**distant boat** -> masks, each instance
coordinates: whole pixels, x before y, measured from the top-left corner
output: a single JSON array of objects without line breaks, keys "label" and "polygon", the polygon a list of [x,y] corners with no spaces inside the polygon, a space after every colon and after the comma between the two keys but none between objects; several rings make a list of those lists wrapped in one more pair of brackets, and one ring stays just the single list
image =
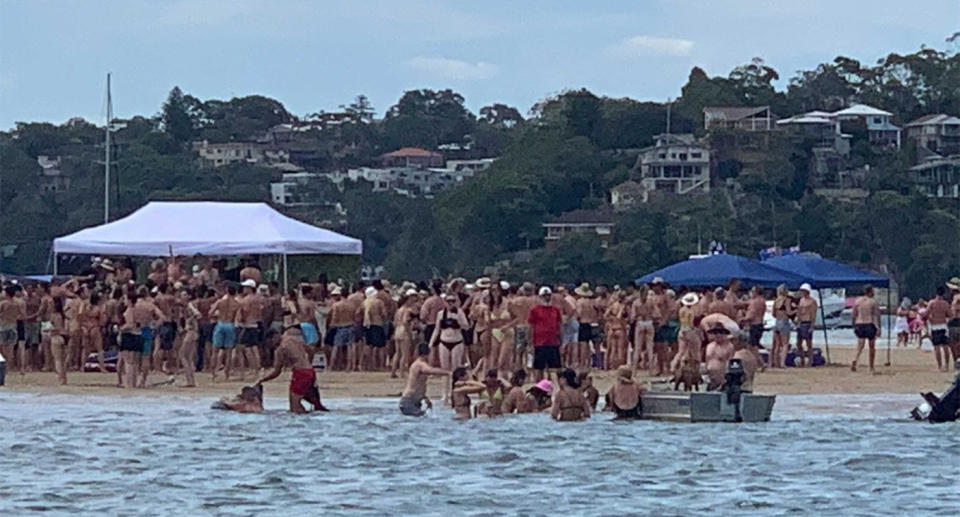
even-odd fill
[{"label": "distant boat", "polygon": [[[814,290],[810,295],[818,302],[818,306],[822,306],[823,312],[818,311],[814,326],[821,329],[824,325],[823,315],[826,315],[826,327],[831,328],[843,326],[844,314],[847,310],[845,293],[845,289],[823,289],[824,296],[821,303],[820,292]],[[764,318],[764,325],[767,330],[772,330],[775,325],[775,319],[772,314],[774,301],[770,300],[766,302],[766,312]]]}]

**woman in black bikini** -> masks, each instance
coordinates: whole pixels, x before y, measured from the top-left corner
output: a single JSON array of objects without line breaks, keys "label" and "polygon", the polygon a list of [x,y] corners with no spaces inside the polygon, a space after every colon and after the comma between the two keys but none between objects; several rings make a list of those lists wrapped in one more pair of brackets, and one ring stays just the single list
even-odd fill
[{"label": "woman in black bikini", "polygon": [[470,328],[463,310],[458,307],[458,299],[455,294],[449,293],[444,297],[447,306],[437,314],[436,324],[430,342],[434,346],[439,345],[440,368],[450,371],[463,364],[464,346],[463,331]]}]

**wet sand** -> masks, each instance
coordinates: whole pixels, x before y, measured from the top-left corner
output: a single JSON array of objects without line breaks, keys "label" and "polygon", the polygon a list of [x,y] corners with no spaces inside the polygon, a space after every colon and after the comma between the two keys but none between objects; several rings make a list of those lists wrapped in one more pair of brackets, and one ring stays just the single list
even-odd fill
[{"label": "wet sand", "polygon": [[[877,373],[872,375],[866,370],[866,351],[862,357],[860,372],[851,372],[848,366],[856,350],[846,347],[831,347],[832,365],[818,368],[769,369],[759,374],[755,383],[757,392],[776,394],[825,394],[918,393],[922,391],[940,391],[948,386],[954,377],[954,373],[937,372],[935,359],[931,351],[912,348],[893,349],[891,354],[892,366],[885,366],[886,350],[877,350]],[[237,393],[242,385],[252,383],[254,378],[249,374],[244,383],[238,380],[211,382],[209,374],[197,374],[198,388],[182,388],[183,378],[178,376],[174,385],[160,385],[138,390],[124,390],[116,386],[117,374],[85,373],[69,372],[67,386],[59,386],[54,373],[28,373],[22,376],[16,371],[8,372],[6,383],[2,390],[44,394],[111,395],[169,395],[214,398]],[[386,372],[368,372],[352,373],[327,371],[319,375],[321,391],[325,398],[365,398],[398,397],[404,386],[404,379],[392,379]],[[266,389],[270,396],[285,396],[289,373],[284,373],[281,377],[267,384]],[[604,394],[613,382],[615,373],[595,371],[593,375],[598,389]],[[153,373],[147,383],[163,383],[169,377]],[[440,379],[430,381],[431,393],[439,393]],[[640,380],[651,381],[650,375],[640,374]]]}]

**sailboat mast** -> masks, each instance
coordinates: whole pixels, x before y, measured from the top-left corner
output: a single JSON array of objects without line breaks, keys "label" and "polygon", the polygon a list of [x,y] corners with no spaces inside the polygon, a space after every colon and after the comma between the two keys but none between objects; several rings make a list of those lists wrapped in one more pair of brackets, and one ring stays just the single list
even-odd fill
[{"label": "sailboat mast", "polygon": [[107,73],[107,99],[105,133],[105,158],[104,163],[105,167],[104,192],[104,223],[108,223],[110,211],[109,205],[110,193],[110,165],[111,125],[113,116],[112,111],[112,104],[110,82],[111,78],[111,74]]}]

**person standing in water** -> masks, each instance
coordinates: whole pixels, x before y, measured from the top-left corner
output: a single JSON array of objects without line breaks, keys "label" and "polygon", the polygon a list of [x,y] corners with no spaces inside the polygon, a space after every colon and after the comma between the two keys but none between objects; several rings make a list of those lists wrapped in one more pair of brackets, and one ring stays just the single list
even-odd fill
[{"label": "person standing in water", "polygon": [[327,411],[320,399],[319,392],[315,386],[316,376],[299,324],[286,327],[282,334],[280,344],[275,353],[273,369],[257,380],[256,386],[277,378],[287,366],[292,371],[289,386],[289,408],[292,413],[302,414],[307,412],[301,402],[305,400],[312,405],[314,411]]},{"label": "person standing in water", "polygon": [[533,334],[534,357],[532,366],[535,373],[536,382],[544,379],[544,371],[556,370],[562,367],[560,352],[562,315],[559,309],[552,305],[552,292],[549,287],[545,286],[539,289],[539,303],[528,312],[528,322]]},{"label": "person standing in water", "polygon": [[641,398],[645,390],[637,383],[633,380],[633,370],[629,366],[625,365],[617,369],[617,379],[615,384],[611,388],[607,395],[607,405],[609,409],[615,413],[615,419],[622,420],[640,419],[642,415],[642,402]]},{"label": "person standing in water", "polygon": [[428,359],[430,352],[430,346],[426,343],[420,343],[417,347],[417,358],[411,365],[408,371],[407,383],[399,402],[399,410],[403,415],[420,417],[425,414],[423,407],[424,402],[427,408],[432,408],[432,403],[426,394],[427,388],[426,384],[429,376],[449,376],[451,372],[447,370],[430,366]]}]

